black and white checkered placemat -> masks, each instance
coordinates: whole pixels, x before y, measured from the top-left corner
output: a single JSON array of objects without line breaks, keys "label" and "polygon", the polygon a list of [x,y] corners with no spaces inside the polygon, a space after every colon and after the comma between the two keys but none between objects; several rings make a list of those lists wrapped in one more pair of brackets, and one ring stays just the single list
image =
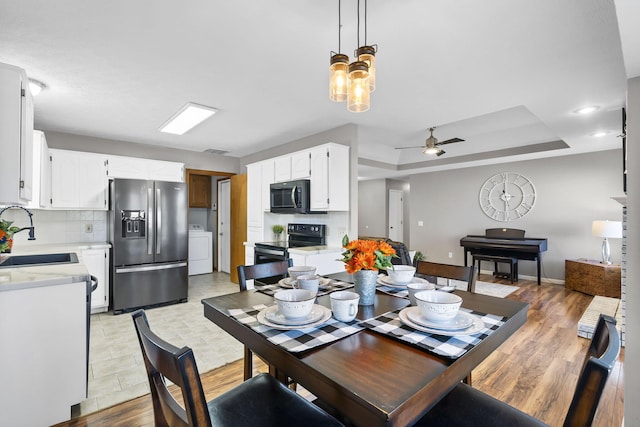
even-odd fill
[{"label": "black and white checkered placemat", "polygon": [[233,309],[229,310],[229,314],[237,320],[262,335],[274,344],[278,345],[291,352],[301,352],[335,341],[353,334],[364,329],[357,320],[347,323],[336,320],[334,317],[329,318],[326,322],[319,326],[304,329],[290,330],[279,330],[258,322],[257,318],[258,312],[270,306],[262,304],[250,308],[238,309]]},{"label": "black and white checkered placemat", "polygon": [[382,284],[381,285],[378,281],[377,290],[396,297],[403,298],[407,298],[408,300],[408,291],[406,287],[405,288],[401,288],[393,287]]},{"label": "black and white checkered placemat", "polygon": [[[340,281],[332,280],[326,285],[321,285],[318,291],[317,296],[322,296],[330,293],[335,291],[347,289],[352,288],[354,284]],[[265,284],[258,282],[254,282],[254,288],[258,291],[267,295],[272,296],[277,292],[284,289],[289,289],[291,288],[282,287],[277,284]]]},{"label": "black and white checkered placemat", "polygon": [[460,335],[452,337],[433,334],[416,330],[402,322],[398,315],[401,309],[389,312],[375,318],[363,322],[362,325],[373,331],[390,336],[394,338],[417,346],[435,354],[453,359],[458,358],[471,349],[489,335],[506,321],[505,317],[471,311],[462,308],[462,310],[481,317],[484,323],[485,327],[482,331],[472,335]]}]

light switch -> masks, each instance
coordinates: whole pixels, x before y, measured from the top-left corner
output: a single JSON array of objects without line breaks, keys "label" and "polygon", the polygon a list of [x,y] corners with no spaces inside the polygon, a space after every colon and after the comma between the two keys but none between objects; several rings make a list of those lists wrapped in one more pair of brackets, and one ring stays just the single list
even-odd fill
[{"label": "light switch", "polygon": [[423,227],[424,225],[424,223],[421,219],[419,222],[418,220],[418,225],[419,227]]}]

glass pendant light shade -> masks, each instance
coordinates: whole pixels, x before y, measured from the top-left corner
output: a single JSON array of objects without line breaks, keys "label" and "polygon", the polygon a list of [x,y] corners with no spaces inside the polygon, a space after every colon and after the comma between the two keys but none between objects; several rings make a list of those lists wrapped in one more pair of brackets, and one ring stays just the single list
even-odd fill
[{"label": "glass pendant light shade", "polygon": [[369,70],[369,91],[374,93],[375,89],[375,55],[376,51],[375,47],[371,46],[360,46],[356,51],[356,56],[359,60],[367,63]]},{"label": "glass pendant light shade", "polygon": [[368,80],[369,75],[368,71],[368,67],[366,63],[362,61],[355,61],[349,65],[349,73],[347,107],[350,112],[364,112],[370,109],[370,94]]},{"label": "glass pendant light shade", "polygon": [[330,65],[330,100],[336,102],[343,102],[347,100],[348,86],[348,77],[349,59],[347,55],[338,53],[331,56]]}]

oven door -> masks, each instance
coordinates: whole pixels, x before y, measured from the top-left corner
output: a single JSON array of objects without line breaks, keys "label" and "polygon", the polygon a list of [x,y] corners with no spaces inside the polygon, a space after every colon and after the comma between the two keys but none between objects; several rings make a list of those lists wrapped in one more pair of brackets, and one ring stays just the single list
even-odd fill
[{"label": "oven door", "polygon": [[[272,248],[263,247],[256,245],[254,249],[254,263],[259,264],[272,262],[281,261],[288,259],[288,252],[286,248]],[[280,280],[286,277],[286,275],[280,275],[267,278],[259,279],[260,282],[268,284],[276,284]]]}]

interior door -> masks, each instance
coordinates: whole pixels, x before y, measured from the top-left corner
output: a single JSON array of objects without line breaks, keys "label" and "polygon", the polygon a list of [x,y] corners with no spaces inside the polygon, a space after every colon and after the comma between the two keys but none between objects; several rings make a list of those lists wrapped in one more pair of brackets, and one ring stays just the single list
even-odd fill
[{"label": "interior door", "polygon": [[390,240],[402,242],[403,240],[403,225],[402,221],[403,217],[403,192],[400,190],[389,189],[389,223],[388,236]]},{"label": "interior door", "polygon": [[238,283],[237,266],[245,263],[245,249],[244,244],[247,240],[247,174],[233,175],[230,180],[231,217],[230,222],[230,280],[235,283]]},{"label": "interior door", "polygon": [[230,254],[231,250],[230,245],[230,180],[220,180],[218,183],[218,240],[218,271],[223,272],[230,273]]}]

